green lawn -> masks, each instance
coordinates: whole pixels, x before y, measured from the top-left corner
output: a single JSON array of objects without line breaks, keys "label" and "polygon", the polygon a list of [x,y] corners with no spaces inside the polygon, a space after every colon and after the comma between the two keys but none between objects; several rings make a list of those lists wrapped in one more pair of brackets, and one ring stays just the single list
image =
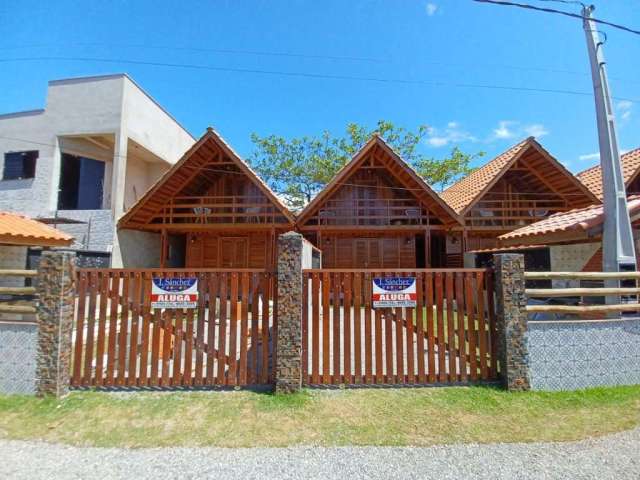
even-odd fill
[{"label": "green lawn", "polygon": [[491,387],[398,389],[364,389],[324,391],[310,390],[289,396],[241,391],[230,392],[136,393],[75,392],[62,400],[0,395],[0,438],[19,439],[35,439],[79,445],[140,447],[167,446],[211,446],[234,447],[307,445],[426,445],[475,442],[502,442],[565,441],[606,434],[636,427],[640,421],[640,386],[634,386],[561,393],[510,393]]}]

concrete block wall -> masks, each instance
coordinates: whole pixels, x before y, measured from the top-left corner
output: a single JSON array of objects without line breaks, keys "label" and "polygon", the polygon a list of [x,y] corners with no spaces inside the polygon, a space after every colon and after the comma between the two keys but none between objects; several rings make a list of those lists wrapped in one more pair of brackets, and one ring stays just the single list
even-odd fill
[{"label": "concrete block wall", "polygon": [[31,322],[11,322],[0,321],[0,394],[11,394],[34,395],[36,390],[36,358],[38,331],[38,324]]}]

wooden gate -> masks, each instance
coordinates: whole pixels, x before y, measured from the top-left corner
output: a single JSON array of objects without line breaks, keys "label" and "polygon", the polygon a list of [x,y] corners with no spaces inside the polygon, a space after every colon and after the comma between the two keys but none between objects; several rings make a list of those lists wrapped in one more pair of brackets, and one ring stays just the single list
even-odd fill
[{"label": "wooden gate", "polygon": [[[344,384],[449,384],[492,380],[497,377],[494,302],[492,271],[487,269],[371,270],[310,269],[303,272],[303,382],[309,385]],[[372,308],[372,282],[374,278],[387,276],[416,277],[417,304],[415,308]]]},{"label": "wooden gate", "polygon": [[[78,271],[77,303],[73,338],[72,387],[188,387],[267,384],[273,381],[273,340],[277,324],[274,313],[275,275],[261,270],[174,270],[82,269]],[[198,277],[198,303],[196,309],[152,309],[150,305],[152,277]]]}]

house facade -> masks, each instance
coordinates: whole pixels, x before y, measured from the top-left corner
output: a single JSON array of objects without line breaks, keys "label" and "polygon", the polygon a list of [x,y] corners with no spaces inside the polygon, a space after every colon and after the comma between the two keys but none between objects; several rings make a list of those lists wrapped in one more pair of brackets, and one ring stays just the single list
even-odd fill
[{"label": "house facade", "polygon": [[553,214],[600,203],[596,195],[578,180],[534,139],[530,137],[517,144],[444,191],[441,196],[462,218],[464,226],[451,236],[459,236],[462,252],[496,248],[499,244],[499,236],[546,218]]},{"label": "house facade", "polygon": [[305,208],[297,218],[297,229],[322,252],[322,263],[324,268],[414,268],[441,267],[446,265],[445,239],[448,231],[462,225],[457,215],[383,140],[377,135],[372,137],[352,159]]},{"label": "house facade", "polygon": [[168,171],[153,186],[121,219],[118,224],[120,238],[130,237],[123,261],[129,267],[254,268],[271,270],[275,269],[277,236],[294,228],[294,217],[279,199],[258,177],[244,161],[213,129],[209,128],[199,141]]},{"label": "house facade", "polygon": [[0,115],[0,209],[24,214],[49,224],[75,237],[73,248],[89,256],[94,255],[116,267],[122,265],[120,242],[115,233],[115,223],[145,192],[194,142],[193,137],[167,112],[127,75],[119,74],[51,81],[48,85],[46,105],[44,109]]}]

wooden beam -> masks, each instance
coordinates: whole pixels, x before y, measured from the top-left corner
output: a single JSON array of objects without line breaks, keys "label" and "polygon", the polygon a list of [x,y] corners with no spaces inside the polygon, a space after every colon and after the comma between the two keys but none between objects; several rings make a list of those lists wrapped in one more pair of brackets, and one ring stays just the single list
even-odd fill
[{"label": "wooden beam", "polygon": [[599,280],[597,279],[640,279],[640,272],[633,271],[631,272],[525,272],[524,276],[526,280],[544,280],[571,279]]},{"label": "wooden beam", "polygon": [[600,305],[588,306],[577,306],[555,305],[527,305],[525,310],[529,313],[582,313],[605,312],[640,311],[640,303],[635,303],[631,304]]},{"label": "wooden beam", "polygon": [[30,277],[37,277],[37,270],[30,270],[8,269],[0,269],[0,277],[7,276]]},{"label": "wooden beam", "polygon": [[559,288],[555,289],[526,289],[525,292],[528,297],[561,297],[584,296],[624,295],[628,294],[632,295],[640,293],[640,288]]},{"label": "wooden beam", "polygon": [[36,291],[35,287],[0,287],[0,294],[13,295],[35,295]]}]

